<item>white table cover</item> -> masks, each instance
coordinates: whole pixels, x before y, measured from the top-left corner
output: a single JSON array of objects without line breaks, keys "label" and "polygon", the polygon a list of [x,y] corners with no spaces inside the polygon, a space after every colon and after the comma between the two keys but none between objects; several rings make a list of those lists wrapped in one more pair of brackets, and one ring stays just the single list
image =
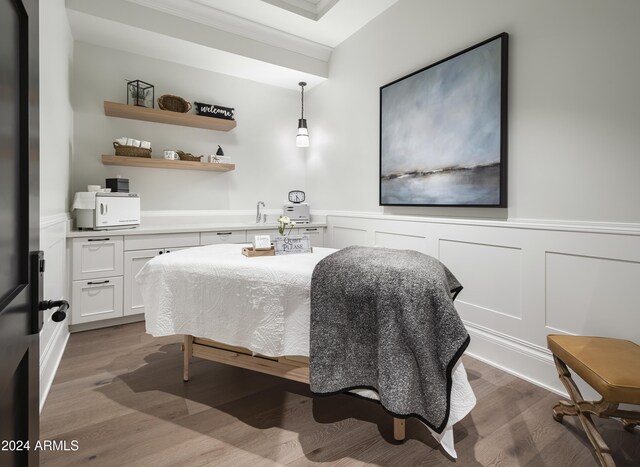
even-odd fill
[{"label": "white table cover", "polygon": [[[248,258],[241,254],[241,245],[212,245],[187,249],[156,257],[148,262],[136,276],[144,301],[147,332],[154,336],[186,334],[209,339],[229,345],[244,347],[254,352],[269,356],[309,356],[310,284],[313,270],[317,262],[337,250],[326,248],[314,248],[312,254],[306,254]],[[452,377],[451,408],[448,424],[441,435],[431,432],[452,457],[456,457],[453,436],[453,424],[464,418],[475,405],[476,401],[463,365],[460,360],[454,369]],[[358,390],[354,391],[365,397],[377,399],[375,391]]]}]

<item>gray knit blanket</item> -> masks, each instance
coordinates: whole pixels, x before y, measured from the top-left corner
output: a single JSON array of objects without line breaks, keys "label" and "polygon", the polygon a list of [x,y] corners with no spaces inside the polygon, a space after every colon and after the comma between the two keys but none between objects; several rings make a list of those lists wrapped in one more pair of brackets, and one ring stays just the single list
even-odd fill
[{"label": "gray knit blanket", "polygon": [[392,415],[403,418],[416,417],[439,434],[445,428],[450,413],[451,377],[453,367],[468,345],[470,338],[453,304],[454,299],[462,287],[450,271],[437,259],[415,251],[352,246],[338,251],[319,262],[313,272],[311,286],[310,361],[310,385],[312,393],[328,395],[360,388],[377,390],[382,406]]}]

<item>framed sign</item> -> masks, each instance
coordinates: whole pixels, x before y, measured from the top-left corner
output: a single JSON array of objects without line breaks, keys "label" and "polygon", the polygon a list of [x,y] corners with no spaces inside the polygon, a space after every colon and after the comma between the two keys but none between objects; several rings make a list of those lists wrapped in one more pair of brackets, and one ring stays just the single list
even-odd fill
[{"label": "framed sign", "polygon": [[380,158],[379,201],[381,206],[462,206],[507,207],[507,71],[508,33],[498,35],[388,84],[380,88]]},{"label": "framed sign", "polygon": [[309,236],[303,235],[294,236],[288,235],[290,236],[278,236],[274,237],[275,253],[277,255],[285,255],[294,254],[309,253],[313,252],[310,242]]}]

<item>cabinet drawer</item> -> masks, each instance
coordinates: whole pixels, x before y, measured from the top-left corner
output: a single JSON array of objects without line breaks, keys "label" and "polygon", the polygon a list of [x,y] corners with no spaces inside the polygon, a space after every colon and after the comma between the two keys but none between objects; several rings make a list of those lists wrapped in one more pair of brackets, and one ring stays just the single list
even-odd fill
[{"label": "cabinet drawer", "polygon": [[77,324],[119,317],[123,316],[123,277],[109,277],[96,279],[77,281],[72,282],[71,324]]},{"label": "cabinet drawer", "polygon": [[228,244],[245,243],[247,242],[247,235],[246,231],[242,230],[227,230],[229,231],[211,232],[201,232],[201,245],[221,244],[228,243]]},{"label": "cabinet drawer", "polygon": [[127,251],[131,250],[160,249],[182,247],[199,246],[200,242],[200,232],[190,232],[188,233],[145,235],[130,235],[125,237],[124,244],[124,249]]},{"label": "cabinet drawer", "polygon": [[310,239],[311,247],[324,247],[324,228],[318,227],[302,227],[298,229],[300,235],[308,235]]},{"label": "cabinet drawer", "polygon": [[122,275],[123,269],[123,237],[106,235],[87,238],[74,238],[72,242],[72,254],[73,258],[72,271],[72,276],[73,280],[89,279]]}]

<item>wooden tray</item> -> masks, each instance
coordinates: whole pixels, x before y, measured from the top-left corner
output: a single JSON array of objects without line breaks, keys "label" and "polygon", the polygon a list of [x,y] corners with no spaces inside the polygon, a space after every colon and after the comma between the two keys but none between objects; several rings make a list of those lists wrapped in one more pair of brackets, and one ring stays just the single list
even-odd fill
[{"label": "wooden tray", "polygon": [[275,256],[275,249],[272,245],[271,249],[267,250],[256,250],[255,251],[253,247],[243,247],[242,249],[242,253],[244,256],[251,257],[274,256]]}]

